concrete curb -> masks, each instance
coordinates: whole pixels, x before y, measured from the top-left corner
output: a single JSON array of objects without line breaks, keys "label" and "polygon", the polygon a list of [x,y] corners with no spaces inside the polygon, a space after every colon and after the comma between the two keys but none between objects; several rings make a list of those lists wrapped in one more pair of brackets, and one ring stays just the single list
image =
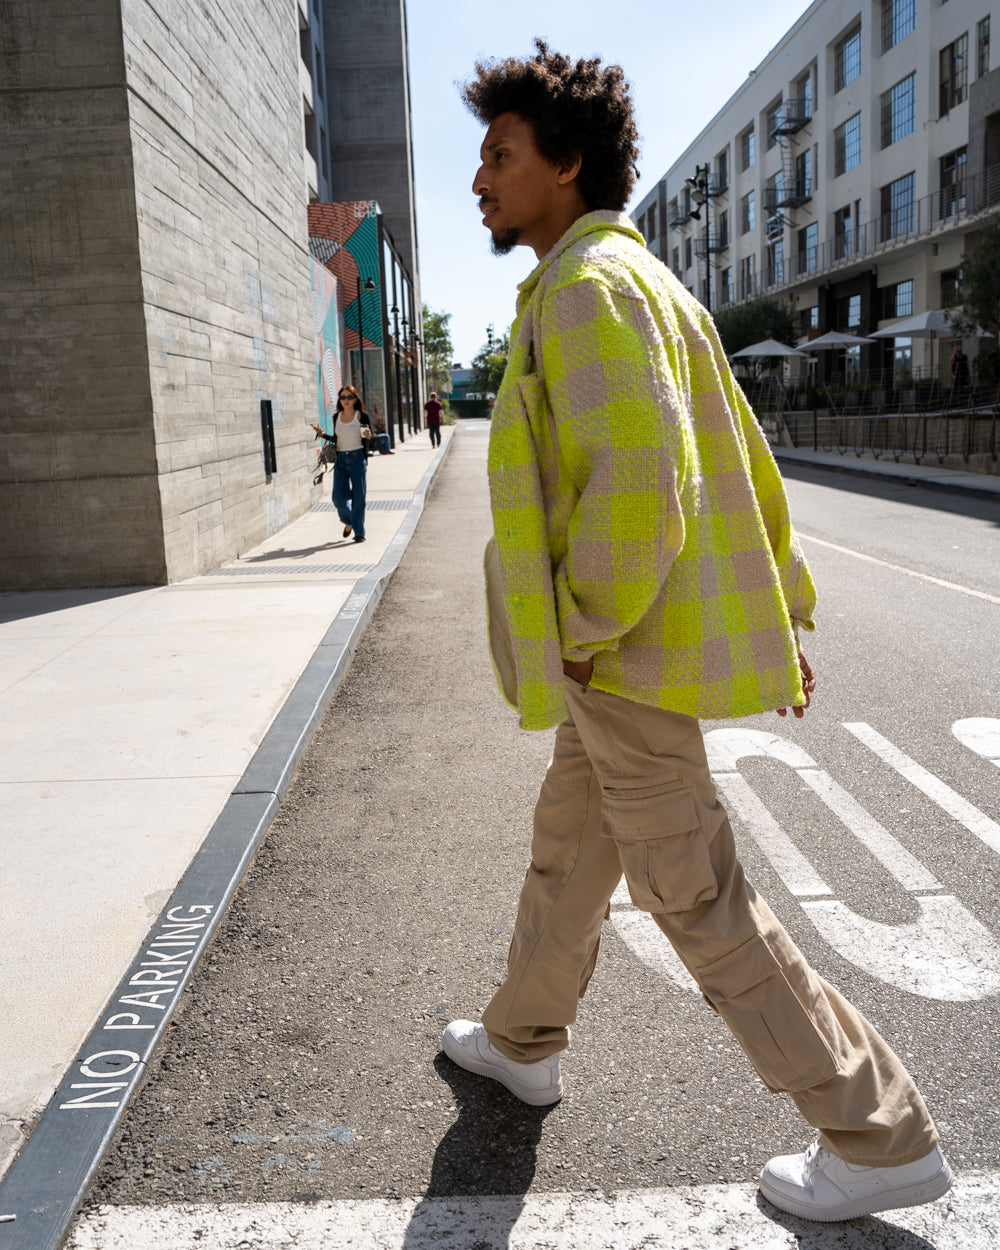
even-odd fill
[{"label": "concrete curb", "polygon": [[168,1026],[182,994],[272,822],[302,756],[345,675],[355,649],[409,543],[424,508],[426,495],[450,447],[450,437],[436,454],[417,487],[403,522],[377,566],[357,583],[309,661],[191,863],[42,1114],[0,1185],[0,1215],[16,1215],[15,1221],[0,1223],[0,1250],[58,1250],[98,1168]]}]

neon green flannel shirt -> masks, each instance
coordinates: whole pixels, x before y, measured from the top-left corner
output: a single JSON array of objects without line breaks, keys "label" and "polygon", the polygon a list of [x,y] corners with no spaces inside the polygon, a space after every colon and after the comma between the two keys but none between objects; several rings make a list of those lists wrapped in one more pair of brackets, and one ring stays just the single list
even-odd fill
[{"label": "neon green flannel shirt", "polygon": [[731,717],[804,703],[797,653],[796,627],[812,628],[815,588],[791,527],[782,480],[759,426],[732,376],[710,316],[648,250],[626,215],[601,211],[580,217],[520,286],[507,370],[494,406],[488,462],[494,528],[517,675],[516,705],[525,729],[546,729],[566,718],[561,660],[594,660],[592,685],[628,699],[699,717]]}]

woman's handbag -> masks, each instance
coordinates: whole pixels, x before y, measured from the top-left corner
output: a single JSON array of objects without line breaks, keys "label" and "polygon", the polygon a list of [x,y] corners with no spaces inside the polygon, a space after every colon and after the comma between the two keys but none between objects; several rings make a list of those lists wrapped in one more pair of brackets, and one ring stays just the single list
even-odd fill
[{"label": "woman's handbag", "polygon": [[327,465],[335,465],[337,457],[337,452],[336,443],[329,441],[325,441],[319,453],[320,462]]}]

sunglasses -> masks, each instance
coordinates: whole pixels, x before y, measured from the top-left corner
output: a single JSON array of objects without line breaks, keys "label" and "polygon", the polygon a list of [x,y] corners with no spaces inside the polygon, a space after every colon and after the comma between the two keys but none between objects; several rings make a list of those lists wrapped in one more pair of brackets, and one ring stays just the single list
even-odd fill
[{"label": "sunglasses", "polygon": [[356,397],[352,394],[343,394],[338,397],[341,402],[349,400],[353,402]]}]

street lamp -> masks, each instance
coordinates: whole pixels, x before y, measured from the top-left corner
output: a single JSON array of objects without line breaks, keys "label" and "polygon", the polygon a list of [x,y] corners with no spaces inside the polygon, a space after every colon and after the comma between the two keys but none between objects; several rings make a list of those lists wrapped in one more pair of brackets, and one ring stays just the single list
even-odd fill
[{"label": "street lamp", "polygon": [[390,310],[393,317],[393,352],[395,371],[397,419],[400,443],[404,442],[402,402],[399,351],[399,323],[398,319],[399,307],[394,303]]},{"label": "street lamp", "polygon": [[705,207],[705,229],[704,244],[706,268],[705,293],[705,308],[711,313],[711,263],[712,247],[710,224],[710,201],[720,192],[711,187],[708,165],[697,165],[694,176],[686,179],[685,184],[696,207],[688,212],[688,219],[701,221],[701,209]]},{"label": "street lamp", "polygon": [[[358,310],[358,329],[362,403],[366,402],[366,390],[364,344],[362,289],[360,270],[356,277]],[[364,282],[364,292],[373,292],[376,288],[376,282],[369,276]]]}]

